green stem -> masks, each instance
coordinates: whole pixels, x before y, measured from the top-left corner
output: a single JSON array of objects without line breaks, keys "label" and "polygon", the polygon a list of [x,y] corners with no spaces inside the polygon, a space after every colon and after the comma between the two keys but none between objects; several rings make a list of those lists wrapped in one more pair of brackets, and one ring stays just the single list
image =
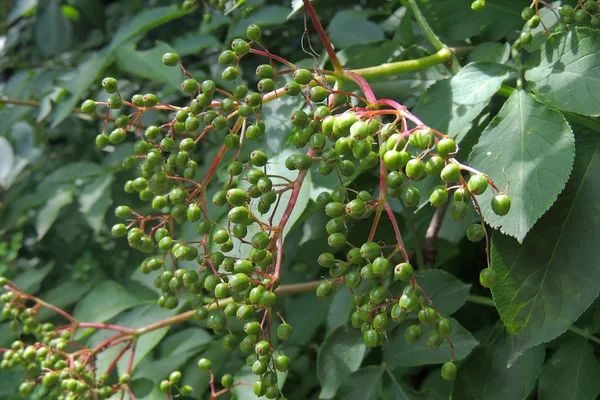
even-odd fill
[{"label": "green stem", "polygon": [[[452,58],[453,54],[451,50],[447,48],[444,48],[431,55],[412,60],[408,60],[382,64],[377,66],[352,70],[350,71],[367,79],[376,78],[401,73],[412,72],[425,69],[435,65],[444,63]],[[348,80],[349,76],[341,75],[344,79]]]},{"label": "green stem", "polygon": [[485,305],[495,307],[495,305],[492,299],[488,297],[475,295],[468,295],[467,300],[468,301],[473,303]]},{"label": "green stem", "polygon": [[[443,49],[447,49],[447,46],[445,46],[433,31],[421,11],[417,4],[416,0],[406,0],[404,2],[408,1],[408,5],[412,11],[418,24],[421,28],[426,38],[435,50],[439,51]],[[460,65],[456,56],[452,53],[451,62],[449,67],[452,74],[455,75],[460,71]]]},{"label": "green stem", "polygon": [[[568,330],[589,340],[595,343],[600,345],[600,338],[593,335],[588,330],[576,327],[577,326],[570,326]],[[470,295],[467,297],[467,301],[477,304],[480,304],[495,307],[495,305],[492,299],[488,297],[475,295]]]}]

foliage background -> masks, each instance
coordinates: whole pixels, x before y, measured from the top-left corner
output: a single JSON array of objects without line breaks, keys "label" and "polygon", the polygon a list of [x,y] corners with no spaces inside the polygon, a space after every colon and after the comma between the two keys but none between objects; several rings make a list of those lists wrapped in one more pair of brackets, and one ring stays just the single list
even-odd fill
[{"label": "foliage background", "polygon": [[[377,95],[403,102],[428,124],[461,140],[460,158],[487,172],[500,183],[507,174],[514,202],[509,221],[495,220],[484,206],[488,224],[511,237],[495,232],[491,259],[503,278],[492,291],[504,325],[476,278],[485,261],[484,248],[465,241],[464,232],[474,215],[463,224],[445,221],[438,239],[436,267],[423,273],[422,284],[440,307],[457,321],[453,340],[462,363],[454,386],[439,377],[439,366],[449,354],[405,343],[402,326],[393,330],[385,351],[366,351],[360,335],[345,326],[350,310],[348,291],[342,289],[325,301],[310,293],[287,297],[281,305],[295,335],[283,348],[294,362],[284,389],[290,399],[324,398],[391,399],[468,399],[564,398],[593,399],[600,393],[598,350],[599,339],[588,336],[600,331],[600,315],[596,299],[600,286],[598,239],[600,235],[597,200],[599,128],[598,65],[574,71],[585,78],[571,80],[560,68],[587,67],[578,61],[587,55],[598,60],[598,32],[578,28],[550,43],[542,31],[537,29],[522,66],[510,58],[510,44],[524,27],[520,15],[524,1],[489,1],[485,12],[475,15],[465,0],[433,0],[420,4],[427,20],[447,45],[466,49],[458,53],[463,69],[454,78],[444,65],[377,79],[372,82]],[[291,9],[288,1],[247,1],[254,10],[250,16],[214,14],[211,24],[203,23],[200,11],[185,12],[167,0],[104,1],[6,0],[0,11],[3,32],[0,38],[0,97],[16,100],[0,106],[0,274],[11,278],[22,289],[89,321],[114,321],[133,326],[154,322],[172,314],[153,305],[157,297],[150,278],[137,272],[141,256],[110,235],[115,205],[136,203],[121,190],[133,172],[122,170],[121,159],[132,151],[126,145],[104,153],[92,144],[103,123],[73,111],[84,97],[106,100],[99,83],[102,76],[118,77],[123,97],[154,91],[164,102],[182,103],[181,74],[160,64],[160,55],[173,49],[183,57],[186,67],[198,80],[210,78],[226,89],[232,84],[221,81],[217,55],[252,22],[263,27],[269,49],[306,67],[316,62],[303,49],[304,20],[302,11],[287,19]],[[348,1],[341,5],[323,1],[314,3],[346,69],[420,57],[434,52],[409,12],[396,1]],[[153,383],[165,378],[173,369],[180,369],[197,396],[205,396],[209,378],[196,369],[199,356],[211,358],[217,372],[234,371],[243,380],[243,355],[238,350],[229,355],[200,323],[188,322],[149,334],[137,347],[141,355],[132,385],[139,398],[159,398]],[[322,274],[314,260],[326,248],[325,217],[310,200],[331,182],[313,173],[310,189],[305,195],[305,210],[286,241],[285,284],[318,279]],[[290,113],[298,104],[285,98],[266,110],[266,123],[280,128],[267,132],[270,155],[282,152]],[[417,249],[433,212],[425,208],[412,215],[398,203],[394,208],[402,222],[409,248]],[[19,381],[12,371],[0,371],[0,397],[13,398]],[[515,87],[517,74],[526,71],[530,92],[515,92],[509,97],[494,95],[503,84]],[[6,324],[0,324],[0,347],[8,346],[15,337]],[[251,72],[261,61],[257,58],[244,65],[246,83],[256,83]],[[362,188],[375,188],[372,176],[359,176],[354,183]],[[99,341],[100,334],[88,332],[83,340]],[[157,114],[146,116],[148,124],[162,117]],[[486,157],[491,148],[498,152],[498,158]],[[552,27],[552,16],[547,12],[543,19]],[[206,147],[206,160],[217,148]],[[310,38],[319,52],[318,37]],[[240,390],[237,398],[252,398]],[[541,138],[524,134],[541,131]],[[577,42],[577,52],[566,48]]]}]

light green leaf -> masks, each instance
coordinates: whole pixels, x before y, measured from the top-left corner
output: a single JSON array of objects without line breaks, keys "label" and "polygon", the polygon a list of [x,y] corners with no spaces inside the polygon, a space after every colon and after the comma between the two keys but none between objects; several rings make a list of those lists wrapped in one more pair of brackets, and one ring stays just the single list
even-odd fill
[{"label": "light green leaf", "polygon": [[114,36],[110,44],[109,49],[110,51],[114,51],[122,44],[135,36],[139,35],[159,26],[163,25],[188,13],[188,11],[173,6],[171,7],[159,7],[146,10],[138,14],[128,23],[121,26]]},{"label": "light green leaf", "polygon": [[42,238],[48,231],[57,218],[59,213],[62,208],[70,204],[73,200],[73,195],[71,191],[59,191],[51,198],[37,214],[35,223],[38,240]]},{"label": "light green leaf", "polygon": [[227,36],[228,41],[238,37],[245,38],[247,27],[251,24],[255,24],[263,28],[281,24],[287,21],[288,12],[288,8],[283,6],[273,5],[265,6],[252,13],[249,17],[241,19],[232,25],[229,30]]},{"label": "light green leaf", "polygon": [[385,369],[380,366],[369,366],[360,369],[350,375],[339,389],[336,399],[353,400],[376,400],[380,399],[380,393],[382,388],[383,376]]},{"label": "light green leaf", "polygon": [[327,29],[331,41],[336,48],[344,48],[358,44],[367,44],[373,42],[379,41],[384,39],[384,33],[382,29],[374,23],[367,19],[370,13],[364,11],[348,10],[343,10],[336,13],[332,19]]},{"label": "light green leaf", "polygon": [[579,337],[574,337],[559,347],[550,360],[543,367],[539,382],[539,400],[566,400],[570,399],[585,400],[595,400],[600,392],[600,381],[598,377],[600,373],[600,363],[594,353],[594,349],[588,341]]},{"label": "light green leaf", "polygon": [[[422,340],[415,344],[408,343],[405,339],[405,331],[407,327],[416,323],[416,321],[413,320],[400,323],[388,336],[388,348],[394,351],[383,351],[383,358],[391,370],[400,367],[407,367],[434,364],[440,364],[448,361],[451,357],[451,350],[448,344],[444,343],[437,349],[433,350],[428,347],[425,339],[427,335],[432,328],[424,328],[424,336]],[[455,348],[454,355],[454,360],[459,361],[466,357],[479,343],[470,333],[455,320],[450,318],[452,325],[452,331],[450,338]]]},{"label": "light green leaf", "polygon": [[24,16],[28,16],[34,12],[38,2],[37,0],[21,0],[14,3],[8,15],[6,22],[10,25],[19,18]]},{"label": "light green leaf", "polygon": [[366,349],[361,332],[350,327],[346,326],[341,326],[326,337],[320,348],[317,359],[317,372],[319,381],[321,385],[320,399],[329,399],[333,398],[342,384],[350,374],[358,370],[363,359]]},{"label": "light green leaf", "polygon": [[501,232],[514,237],[521,243],[534,224],[549,208],[563,188],[571,172],[574,156],[574,141],[571,129],[563,117],[558,111],[550,109],[539,103],[530,95],[522,91],[514,91],[495,118],[490,123],[483,133],[479,141],[470,154],[469,160],[472,166],[480,171],[484,171],[502,190],[505,185],[505,176],[510,185],[511,211],[505,216],[499,217],[492,211],[491,204],[493,194],[491,188],[478,198],[486,223],[495,228],[500,228]]},{"label": "light green leaf", "polygon": [[52,262],[42,268],[33,269],[33,268],[28,269],[20,273],[13,281],[13,282],[18,289],[25,293],[29,293],[34,294],[38,291],[44,278],[53,270],[54,263]]},{"label": "light green leaf", "polygon": [[[82,299],[85,295],[98,281],[98,277],[93,277],[92,279],[84,281],[74,280],[67,280],[61,283],[57,286],[39,296],[43,300],[59,308],[64,309]],[[53,312],[45,308],[41,308],[38,314],[39,320],[44,320],[55,315]]]},{"label": "light green leaf", "polygon": [[352,293],[344,287],[342,287],[332,296],[332,300],[327,319],[327,327],[330,332],[345,324],[348,320],[351,311],[353,307],[350,301]]},{"label": "light green leaf", "polygon": [[468,63],[477,62],[486,62],[498,64],[504,64],[509,60],[510,54],[510,47],[509,43],[485,42],[475,46],[475,48],[467,57]]},{"label": "light green leaf", "polygon": [[485,344],[477,349],[466,361],[459,366],[457,376],[452,389],[452,398],[459,399],[513,400],[527,399],[533,389],[545,358],[545,346],[538,346],[525,352],[517,363],[509,368],[505,367],[510,353],[511,337],[505,333],[505,329],[501,325],[494,330]]},{"label": "light green leaf", "polygon": [[504,65],[478,62],[469,64],[460,70],[460,72],[449,80],[442,80],[429,87],[416,104],[413,111],[416,116],[431,127],[453,137],[458,142],[462,140],[471,127],[473,121],[489,103],[490,99],[498,90],[504,80],[508,77],[510,69]]},{"label": "light green leaf", "polygon": [[600,64],[597,60],[600,56],[600,31],[579,27],[556,35],[542,45],[538,54],[540,61],[538,66],[526,71],[525,77],[530,87],[540,99],[557,108],[590,116],[600,116]]},{"label": "light green leaf", "polygon": [[110,186],[113,180],[113,175],[105,175],[94,179],[89,183],[83,187],[81,194],[79,196],[79,210],[82,212],[88,223],[97,234],[105,224],[104,216],[111,202],[111,193]]},{"label": "light green leaf", "polygon": [[60,6],[58,0],[50,0],[37,19],[34,32],[37,45],[43,56],[47,57],[56,55],[70,48],[72,39],[72,28],[71,23],[67,17],[63,14]]},{"label": "light green leaf", "polygon": [[437,269],[432,269],[426,271],[418,280],[419,284],[428,294],[440,312],[445,315],[449,315],[455,312],[466,303],[467,298],[469,294],[471,285],[462,282],[451,274],[445,271]]},{"label": "light green leaf", "polygon": [[87,179],[102,175],[103,171],[99,165],[88,161],[83,161],[79,162],[69,163],[60,167],[49,174],[45,178],[38,188],[38,191],[43,191],[46,189],[54,188],[64,183],[74,184],[83,179]]},{"label": "light green leaf", "polygon": [[220,47],[221,45],[217,39],[213,36],[205,34],[197,34],[195,33],[190,35],[179,37],[173,42],[172,46],[174,50],[178,55],[182,56],[192,54],[198,54],[202,51],[208,48],[215,47]]},{"label": "light green leaf", "polygon": [[82,97],[87,91],[96,79],[102,70],[112,63],[113,58],[108,51],[104,50],[100,52],[92,54],[86,61],[82,62],[74,73],[69,75],[65,82],[65,86],[72,95],[68,98],[64,99],[55,106],[52,113],[53,117],[52,127],[56,127],[67,117],[72,114],[72,109],[80,102]]},{"label": "light green leaf", "polygon": [[117,62],[120,68],[129,73],[155,82],[167,84],[172,88],[177,90],[181,90],[181,81],[183,75],[180,68],[169,67],[165,65],[160,61],[163,54],[176,51],[167,44],[159,41],[156,46],[150,50],[140,51],[136,50],[134,44],[120,46],[116,51]]},{"label": "light green leaf", "polygon": [[139,300],[133,296],[122,286],[114,281],[108,280],[103,282],[98,285],[80,301],[76,305],[73,315],[77,320],[92,322],[105,322],[116,316],[122,312],[139,304]]},{"label": "light green leaf", "polygon": [[12,182],[11,178],[15,159],[13,150],[11,145],[8,140],[4,137],[0,136],[0,187],[7,190]]},{"label": "light green leaf", "polygon": [[[140,328],[167,318],[173,316],[174,312],[168,310],[157,308],[155,304],[150,304],[145,306],[140,306],[121,315],[114,321],[115,324],[135,329]],[[163,338],[167,333],[170,327],[166,326],[144,334],[139,336],[136,342],[135,353],[132,365],[132,370],[136,368],[137,366],[144,358]],[[125,343],[110,348],[98,354],[96,364],[98,371],[105,372],[112,362],[123,348]],[[114,335],[114,331],[99,330],[90,337],[90,346],[96,346],[105,340]],[[128,351],[119,361],[117,365],[118,373],[121,374],[127,370],[127,366],[129,362],[130,352]]]},{"label": "light green leaf", "polygon": [[494,233],[491,249],[492,268],[497,272],[497,281],[492,288],[494,300],[503,321],[509,332],[515,336],[513,350],[508,363],[514,362],[526,349],[551,340],[566,331],[598,295],[600,288],[600,247],[598,243],[600,235],[600,217],[598,201],[600,197],[600,138],[580,139],[576,144],[576,158],[571,177],[565,189],[554,205],[535,226],[521,246],[512,238]]},{"label": "light green leaf", "polygon": [[[326,322],[330,302],[329,298],[324,300],[317,298],[314,292],[309,292],[288,298],[286,302],[286,320],[293,328],[293,334],[287,343],[304,345],[307,344],[314,335],[317,328]],[[305,311],[310,310],[312,311],[309,313]]]},{"label": "light green leaf", "polygon": [[161,348],[161,353],[164,355],[178,355],[180,356],[188,354],[193,354],[200,349],[213,341],[213,336],[205,330],[200,328],[187,328],[169,336],[168,338],[163,341]]}]

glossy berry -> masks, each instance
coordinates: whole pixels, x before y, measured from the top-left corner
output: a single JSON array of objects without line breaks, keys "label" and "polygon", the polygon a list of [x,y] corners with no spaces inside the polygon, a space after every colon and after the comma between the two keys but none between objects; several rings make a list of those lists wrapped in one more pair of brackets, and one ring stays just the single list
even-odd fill
[{"label": "glossy berry", "polygon": [[414,344],[418,342],[422,337],[423,336],[423,332],[420,326],[416,325],[410,325],[405,331],[405,340],[409,343]]},{"label": "glossy berry", "polygon": [[495,196],[492,200],[492,209],[496,215],[502,216],[506,215],[510,211],[511,201],[507,195],[503,194],[500,194]]},{"label": "glossy berry", "polygon": [[406,165],[405,173],[410,179],[418,181],[422,179],[425,175],[425,165],[422,160],[417,158],[418,159],[410,159]]},{"label": "glossy berry", "polygon": [[429,199],[430,202],[433,207],[440,207],[448,202],[448,192],[446,188],[442,186],[437,186],[439,187],[434,188],[431,193]]},{"label": "glossy berry", "polygon": [[441,179],[445,182],[447,183],[451,183],[455,182],[459,180],[461,175],[460,168],[455,164],[450,163],[443,168],[440,174]]},{"label": "glossy berry", "polygon": [[247,38],[252,41],[257,42],[259,42],[261,38],[262,34],[261,28],[256,25],[252,24],[248,26],[246,33]]},{"label": "glossy berry", "polygon": [[286,323],[283,323],[277,327],[277,334],[280,340],[287,340],[291,337],[292,333],[292,326]]},{"label": "glossy berry", "polygon": [[415,207],[419,204],[420,200],[420,193],[418,189],[415,187],[411,186],[409,187],[408,187],[403,191],[402,196],[408,207]]},{"label": "glossy berry", "polygon": [[497,277],[496,273],[493,269],[489,268],[484,268],[480,273],[479,279],[480,283],[483,287],[490,288],[493,286],[496,281]]},{"label": "glossy berry", "polygon": [[305,69],[299,69],[294,72],[293,77],[294,81],[299,84],[302,85],[307,85],[312,80],[313,76],[311,72],[309,70]]},{"label": "glossy berry", "polygon": [[439,348],[444,341],[444,337],[443,337],[433,330],[428,335],[426,340],[428,348],[434,349]]},{"label": "glossy berry", "polygon": [[438,315],[437,313],[433,308],[429,307],[425,307],[418,312],[418,318],[421,323],[426,326],[432,326],[436,323],[438,319]]},{"label": "glossy berry", "polygon": [[476,195],[480,195],[480,194],[484,193],[488,186],[487,178],[483,174],[472,175],[468,182],[468,188],[470,192]]},{"label": "glossy berry", "polygon": [[408,263],[404,262],[404,263],[397,264],[394,269],[394,274],[396,278],[403,281],[407,281],[411,279],[413,275],[414,270],[410,263]]},{"label": "glossy berry", "polygon": [[442,336],[445,337],[449,336],[451,332],[451,323],[449,319],[445,318],[440,318],[435,324],[434,328],[437,333]]},{"label": "glossy berry", "polygon": [[466,234],[468,239],[472,242],[478,242],[482,240],[485,236],[485,228],[480,224],[472,224],[467,230]]},{"label": "glossy berry", "polygon": [[454,157],[457,151],[457,147],[456,143],[453,139],[449,138],[442,138],[436,145],[439,156],[444,159],[448,159]]},{"label": "glossy berry", "polygon": [[107,77],[102,80],[102,85],[105,91],[110,94],[117,92],[117,80],[111,77]]},{"label": "glossy berry", "polygon": [[178,63],[180,59],[179,55],[176,53],[164,53],[162,57],[162,63],[167,66],[176,66]]},{"label": "glossy berry", "polygon": [[441,375],[443,379],[448,380],[452,380],[455,378],[457,369],[454,363],[452,362],[447,362],[443,364],[441,371]]},{"label": "glossy berry", "polygon": [[211,361],[205,358],[201,358],[198,362],[198,366],[201,370],[206,371],[210,370],[212,366],[212,365]]},{"label": "glossy berry", "polygon": [[379,334],[376,330],[372,329],[368,329],[370,330],[365,331],[363,335],[363,340],[366,346],[369,347],[377,347],[379,344]]},{"label": "glossy berry", "polygon": [[471,3],[471,9],[474,11],[481,11],[485,8],[486,2],[485,4],[485,0],[476,0]]},{"label": "glossy berry", "polygon": [[374,259],[379,256],[381,252],[380,248],[378,244],[374,242],[365,242],[360,248],[360,254],[363,258],[368,259]]},{"label": "glossy berry", "polygon": [[95,113],[96,109],[96,102],[92,100],[86,100],[82,103],[81,107],[82,111],[87,114],[91,114]]},{"label": "glossy berry", "polygon": [[451,205],[450,210],[450,214],[451,218],[455,221],[459,221],[465,218],[466,214],[467,214],[468,208],[467,204],[461,201],[456,201]]},{"label": "glossy berry", "polygon": [[319,298],[324,298],[328,297],[331,293],[333,289],[333,285],[329,282],[321,282],[318,286],[316,290],[316,293]]}]

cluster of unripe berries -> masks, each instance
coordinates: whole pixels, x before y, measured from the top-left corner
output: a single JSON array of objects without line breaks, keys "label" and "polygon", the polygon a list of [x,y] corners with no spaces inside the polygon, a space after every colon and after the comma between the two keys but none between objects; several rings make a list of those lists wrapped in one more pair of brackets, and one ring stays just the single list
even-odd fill
[{"label": "cluster of unripe berries", "polygon": [[[403,322],[415,314],[419,322],[406,328],[405,339],[416,344],[424,335],[423,326],[432,328],[426,337],[428,347],[437,348],[449,337],[451,328],[450,320],[441,316],[416,281],[411,264],[400,254],[398,246],[384,246],[369,240],[355,248],[346,240],[349,226],[380,211],[387,197],[398,198],[410,208],[425,202],[419,190],[412,184],[430,175],[440,180],[427,195],[427,202],[434,207],[446,206],[452,196],[450,214],[454,220],[464,219],[470,203],[489,188],[499,191],[486,176],[454,160],[458,147],[454,140],[421,124],[410,130],[398,115],[373,113],[369,108],[351,107],[347,94],[335,93],[324,77],[307,69],[294,69],[292,78],[283,85],[272,62],[258,66],[256,92],[239,83],[230,94],[217,88],[214,81],[197,82],[183,67],[177,53],[165,53],[161,59],[166,66],[180,67],[187,77],[180,87],[191,98],[184,108],[161,103],[155,94],[135,94],[128,102],[121,97],[117,80],[108,76],[101,83],[110,96],[104,104],[87,99],[82,105],[83,112],[95,114],[98,104],[106,105],[109,110],[132,109],[132,114],[123,113],[114,118],[114,130],[96,135],[96,145],[100,148],[119,144],[135,131],[140,138],[133,146],[134,153],[123,160],[122,167],[139,171],[139,176],[125,184],[124,191],[136,195],[144,202],[150,215],[144,216],[124,204],[115,209],[115,215],[125,221],[112,227],[114,237],[125,237],[131,247],[148,254],[140,266],[144,274],[158,272],[153,285],[162,292],[157,305],[169,309],[177,308],[182,292],[192,293],[195,316],[222,338],[223,348],[232,349],[237,345],[247,355],[247,363],[259,379],[254,385],[255,395],[279,399],[276,371],[287,372],[289,359],[272,348],[268,335],[279,282],[277,244],[283,226],[271,226],[277,207],[287,208],[287,204],[280,204],[282,194],[293,190],[305,171],[315,165],[321,175],[353,176],[359,168],[379,174],[375,167],[381,165],[381,181],[385,192],[375,197],[368,191],[352,191],[342,186],[320,194],[316,200],[330,219],[325,226],[332,252],[319,255],[318,264],[327,269],[332,280],[322,282],[317,289],[317,296],[325,297],[343,282],[353,291],[351,324],[363,332],[365,345],[372,347],[384,345],[390,322]],[[298,109],[291,116],[292,130],[287,141],[299,150],[283,161],[287,170],[300,172],[296,181],[269,172],[269,156],[258,148],[246,157],[240,150],[248,140],[255,143],[263,137],[266,127],[261,118],[262,104],[281,95],[302,97],[309,106]],[[261,38],[261,28],[251,24],[247,31],[247,40],[238,38],[218,58],[223,67],[222,78],[230,82],[239,79],[241,58],[253,51],[253,47]],[[234,154],[228,165],[221,166],[218,156],[205,177],[197,177],[200,148],[207,135],[223,144],[222,151]],[[174,111],[173,118],[162,125],[142,126],[142,116],[148,110]],[[181,376],[175,372],[159,386],[165,392],[186,395],[190,388],[178,385]],[[491,201],[495,214],[504,215],[510,210],[510,198],[499,192]],[[200,239],[189,242],[177,238],[179,224],[194,224]],[[207,200],[207,186],[217,170],[226,172],[223,186]],[[227,316],[244,321],[245,336],[240,340],[230,331],[226,321]],[[209,219],[209,201],[216,207],[226,208],[227,220],[221,224]],[[474,224],[467,229],[468,240],[481,241],[486,234],[483,224]],[[388,287],[394,279],[407,283],[398,295],[391,295]],[[291,334],[291,326],[284,322],[276,330],[280,339],[287,340]],[[442,377],[451,380],[457,368],[449,361],[442,369]],[[483,270],[481,283],[489,287],[494,281],[494,270]],[[231,375],[225,374],[220,381],[225,390],[234,385]],[[203,359],[198,364],[202,370],[211,370],[210,361]],[[231,255],[243,245],[249,249],[244,256]],[[257,313],[264,313],[263,324],[255,321]],[[463,175],[464,170],[471,174],[467,181]],[[111,115],[107,111],[105,129]]]},{"label": "cluster of unripe berries", "polygon": [[[569,25],[574,24],[580,24],[588,22],[593,26],[600,26],[600,20],[599,5],[597,0],[579,0],[575,7],[568,4],[561,5],[553,14],[560,18],[554,28],[554,32],[559,32],[567,30]],[[521,17],[526,22],[528,29],[536,29],[541,23],[541,19],[539,15],[539,9],[543,7],[550,7],[548,3],[538,0],[534,0],[534,3],[529,7],[525,7],[521,13]],[[530,30],[524,30],[513,44],[513,49],[517,49],[522,45],[526,45],[532,42],[533,37]],[[484,9],[486,5],[485,0],[474,0],[470,7],[475,11],[480,11]]]}]

